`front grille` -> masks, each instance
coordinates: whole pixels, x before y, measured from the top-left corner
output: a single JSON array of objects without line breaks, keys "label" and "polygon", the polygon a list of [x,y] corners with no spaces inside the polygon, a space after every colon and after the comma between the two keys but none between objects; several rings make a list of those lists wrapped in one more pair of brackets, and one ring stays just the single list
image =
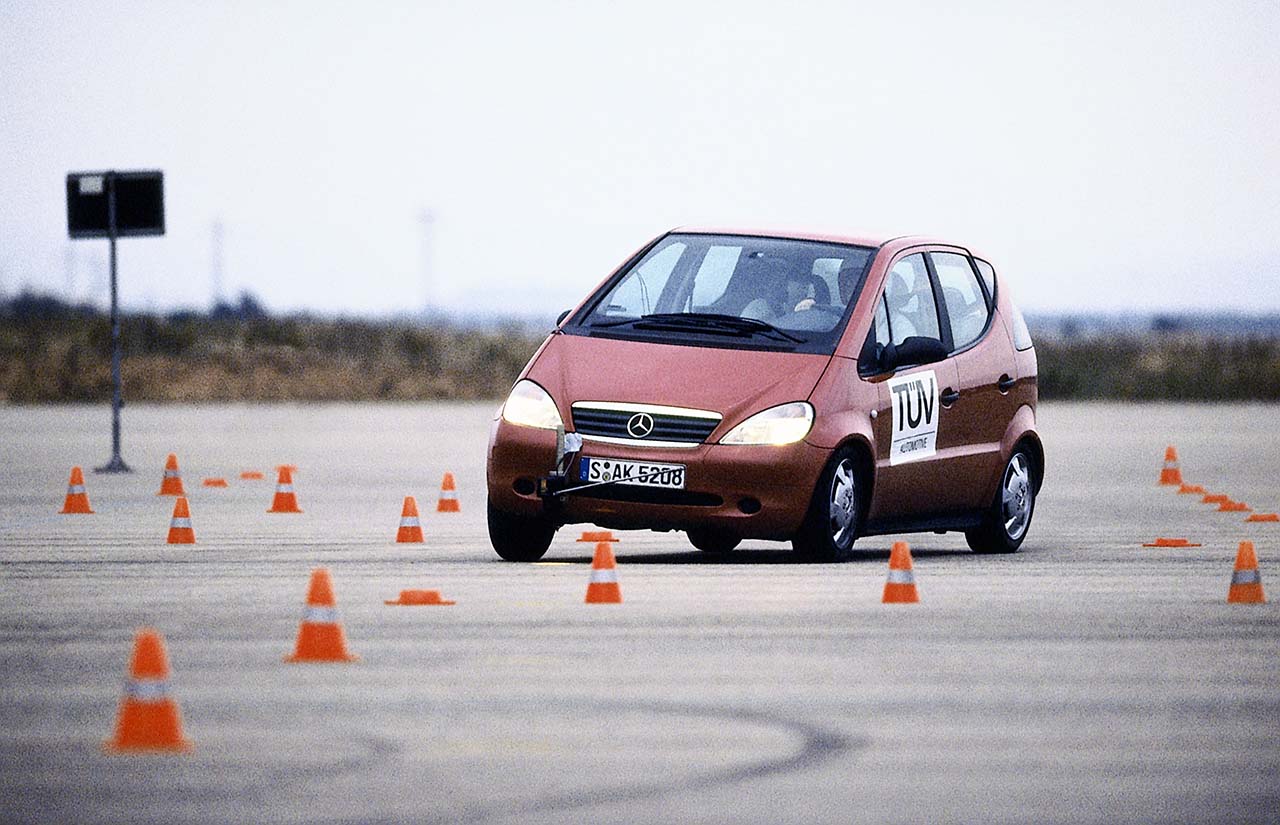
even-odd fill
[{"label": "front grille", "polygon": [[[572,405],[574,428],[580,435],[631,441],[641,444],[648,442],[671,442],[685,444],[699,444],[706,440],[719,424],[720,416],[715,413],[692,410],[682,413],[673,408],[659,408],[640,405],[596,405],[584,403]],[[628,428],[634,417],[642,413],[652,419],[652,431],[639,439]]]}]

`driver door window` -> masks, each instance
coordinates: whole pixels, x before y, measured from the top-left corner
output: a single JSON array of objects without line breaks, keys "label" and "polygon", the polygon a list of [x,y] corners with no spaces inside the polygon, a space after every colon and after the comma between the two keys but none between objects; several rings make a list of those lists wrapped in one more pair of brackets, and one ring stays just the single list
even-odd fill
[{"label": "driver door window", "polygon": [[936,303],[923,254],[917,253],[898,261],[889,272],[884,293],[889,335],[893,344],[901,344],[907,337],[920,336],[941,340]]}]

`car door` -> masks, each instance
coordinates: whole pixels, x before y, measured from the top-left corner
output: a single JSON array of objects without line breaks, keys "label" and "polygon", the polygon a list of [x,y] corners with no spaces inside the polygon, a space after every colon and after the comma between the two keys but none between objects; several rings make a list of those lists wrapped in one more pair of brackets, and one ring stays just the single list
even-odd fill
[{"label": "car door", "polygon": [[[877,401],[872,427],[876,445],[876,480],[869,516],[872,521],[896,521],[956,510],[962,496],[956,489],[964,471],[954,462],[962,447],[958,434],[959,423],[953,407],[959,378],[953,358],[930,364],[906,365],[889,372],[862,376],[877,384]],[[868,344],[872,349],[901,344],[907,337],[927,337],[947,343],[938,310],[937,292],[922,252],[902,255],[889,269],[877,306]]]},{"label": "car door", "polygon": [[994,322],[994,297],[980,280],[969,255],[962,250],[931,249],[926,256],[941,293],[940,308],[944,326],[950,334],[950,346],[957,371],[959,397],[954,405],[956,449],[955,462],[959,485],[956,491],[956,506],[974,510],[988,504],[995,478],[1004,465],[1000,449],[1004,434],[1018,406],[1010,392],[1017,374],[1012,344],[1003,325]]}]

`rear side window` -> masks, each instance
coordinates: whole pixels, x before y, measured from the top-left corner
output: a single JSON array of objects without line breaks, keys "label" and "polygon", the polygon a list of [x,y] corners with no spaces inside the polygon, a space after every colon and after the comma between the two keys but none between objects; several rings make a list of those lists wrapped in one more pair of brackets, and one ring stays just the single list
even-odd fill
[{"label": "rear side window", "polygon": [[908,337],[926,337],[941,340],[936,303],[922,252],[900,259],[890,271],[884,293],[884,299],[887,310],[889,333],[893,344],[900,344]]},{"label": "rear side window", "polygon": [[1014,305],[1010,304],[1012,315],[1012,337],[1014,346],[1018,350],[1030,350],[1034,345],[1030,333],[1024,318],[1020,310]]},{"label": "rear side window", "polygon": [[946,307],[954,349],[959,350],[976,341],[987,327],[990,311],[987,300],[968,258],[959,254],[935,252],[931,256]]},{"label": "rear side window", "polygon": [[985,286],[989,304],[994,308],[996,283],[995,285],[995,271],[991,264],[981,259],[974,259],[980,276]]}]

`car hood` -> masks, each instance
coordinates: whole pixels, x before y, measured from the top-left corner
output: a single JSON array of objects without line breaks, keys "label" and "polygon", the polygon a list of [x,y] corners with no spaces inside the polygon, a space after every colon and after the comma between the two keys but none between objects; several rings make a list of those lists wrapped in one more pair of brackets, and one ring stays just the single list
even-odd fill
[{"label": "car hood", "polygon": [[551,392],[565,420],[570,421],[570,405],[583,400],[667,405],[713,411],[723,414],[722,428],[732,427],[748,416],[775,405],[808,399],[831,359],[831,355],[728,349],[554,334],[525,375]]}]

